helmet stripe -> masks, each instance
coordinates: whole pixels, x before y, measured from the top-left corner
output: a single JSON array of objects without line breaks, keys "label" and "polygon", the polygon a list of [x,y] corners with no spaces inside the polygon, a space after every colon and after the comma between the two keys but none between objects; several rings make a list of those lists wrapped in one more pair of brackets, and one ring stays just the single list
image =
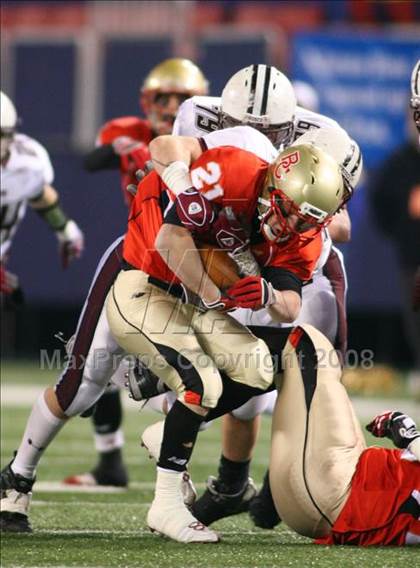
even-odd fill
[{"label": "helmet stripe", "polygon": [[250,89],[248,103],[247,113],[252,114],[254,106],[255,100],[255,95],[257,82],[258,72],[258,65],[253,65],[252,68],[251,86]]},{"label": "helmet stripe", "polygon": [[420,72],[420,61],[418,61],[416,65],[415,75],[414,82],[413,90],[413,94],[417,96],[420,96],[420,91],[419,93],[420,85],[420,76],[419,78]]},{"label": "helmet stripe", "polygon": [[266,70],[264,85],[262,102],[260,115],[262,116],[266,114],[267,110],[267,106],[269,89],[272,67],[267,65]]}]

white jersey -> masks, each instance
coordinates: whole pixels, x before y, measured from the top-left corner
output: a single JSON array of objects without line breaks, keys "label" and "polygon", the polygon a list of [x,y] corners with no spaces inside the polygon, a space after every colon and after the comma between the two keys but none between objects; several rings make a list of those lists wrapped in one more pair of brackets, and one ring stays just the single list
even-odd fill
[{"label": "white jersey", "polygon": [[6,164],[1,166],[1,241],[0,258],[3,259],[10,246],[17,229],[25,214],[28,200],[34,199],[42,193],[44,186],[52,183],[54,174],[48,153],[43,146],[33,139],[23,134],[16,134],[10,146],[10,155]]},{"label": "white jersey", "polygon": [[[221,97],[194,96],[183,103],[180,107],[174,124],[173,131],[173,135],[203,137],[206,133],[210,133],[218,130],[221,102]],[[292,142],[311,129],[325,127],[335,127],[340,128],[339,124],[334,120],[324,115],[296,106],[294,122],[294,137]]]}]

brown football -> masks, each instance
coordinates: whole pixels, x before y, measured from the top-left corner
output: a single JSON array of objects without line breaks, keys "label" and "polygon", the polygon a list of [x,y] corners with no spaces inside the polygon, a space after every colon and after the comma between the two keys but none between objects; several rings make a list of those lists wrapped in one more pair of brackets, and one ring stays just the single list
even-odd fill
[{"label": "brown football", "polygon": [[230,258],[226,251],[217,248],[206,244],[198,243],[197,245],[205,270],[213,282],[222,290],[224,290],[230,287],[237,282],[240,278],[237,266],[234,260]]}]

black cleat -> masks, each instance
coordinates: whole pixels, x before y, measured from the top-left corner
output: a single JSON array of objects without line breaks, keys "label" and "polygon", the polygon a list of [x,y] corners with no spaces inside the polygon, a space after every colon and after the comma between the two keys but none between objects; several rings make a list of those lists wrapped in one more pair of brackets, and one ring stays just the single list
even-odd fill
[{"label": "black cleat", "polygon": [[263,484],[259,492],[251,501],[249,508],[249,513],[252,520],[256,526],[265,529],[272,529],[282,521],[275,508],[269,483],[269,473],[267,471],[264,477]]},{"label": "black cleat", "polygon": [[200,522],[207,526],[220,519],[247,511],[249,507],[250,502],[257,492],[253,481],[250,477],[240,492],[234,494],[222,493],[218,485],[218,481],[215,477],[210,476],[207,481],[207,488],[203,495],[192,505],[192,513]]},{"label": "black cleat", "polygon": [[32,493],[31,492],[35,479],[29,479],[13,472],[11,468],[12,461],[1,471],[0,478],[1,501],[0,522],[0,532],[6,532],[25,533],[32,532],[28,516],[29,507]]}]

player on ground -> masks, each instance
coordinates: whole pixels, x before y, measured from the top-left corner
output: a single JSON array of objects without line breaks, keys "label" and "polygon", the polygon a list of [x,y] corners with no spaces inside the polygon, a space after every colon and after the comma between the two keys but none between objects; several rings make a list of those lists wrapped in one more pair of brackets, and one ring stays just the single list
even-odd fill
[{"label": "player on ground", "polygon": [[[420,433],[411,419],[400,412],[388,412],[376,417],[366,428],[375,436],[390,438],[399,449],[395,450],[374,447],[366,448],[364,438],[347,393],[341,382],[341,367],[330,343],[314,328],[305,325],[295,328],[290,335],[282,355],[286,367],[273,416],[270,468],[270,481],[274,502],[279,514],[290,527],[302,535],[318,539],[319,544],[380,545],[395,545],[420,544]],[[320,352],[329,354],[329,364],[324,366],[318,358]]]},{"label": "player on ground", "polygon": [[[207,94],[208,83],[199,68],[189,60],[180,58],[164,60],[151,70],[144,81],[139,91],[140,105],[146,119],[135,116],[124,116],[108,121],[101,129],[97,138],[97,147],[85,157],[85,168],[92,172],[107,169],[121,169],[121,186],[126,204],[129,206],[133,198],[126,187],[137,183],[135,172],[139,169],[144,169],[146,163],[150,158],[148,147],[149,142],[158,135],[170,133],[180,104],[189,97]],[[124,440],[122,428],[122,407],[119,388],[114,385],[109,387],[96,405],[92,417],[95,432],[94,439],[99,458],[97,463],[91,472],[68,477],[63,481],[68,484],[85,485],[103,485],[126,486],[128,482],[128,472],[123,462],[122,451]],[[127,369],[124,365],[120,371],[122,376]]]},{"label": "player on ground", "polygon": [[48,224],[55,233],[58,241],[62,264],[65,269],[71,260],[80,256],[83,250],[84,242],[83,234],[75,222],[69,219],[61,207],[57,191],[52,186],[54,174],[48,154],[43,146],[33,139],[16,131],[18,119],[16,110],[10,98],[1,91],[1,180],[2,184],[1,191],[2,210],[1,221],[1,248],[0,253],[1,267],[1,294],[18,296],[19,292],[18,277],[6,271],[5,267],[14,235],[25,215],[28,204]]}]

